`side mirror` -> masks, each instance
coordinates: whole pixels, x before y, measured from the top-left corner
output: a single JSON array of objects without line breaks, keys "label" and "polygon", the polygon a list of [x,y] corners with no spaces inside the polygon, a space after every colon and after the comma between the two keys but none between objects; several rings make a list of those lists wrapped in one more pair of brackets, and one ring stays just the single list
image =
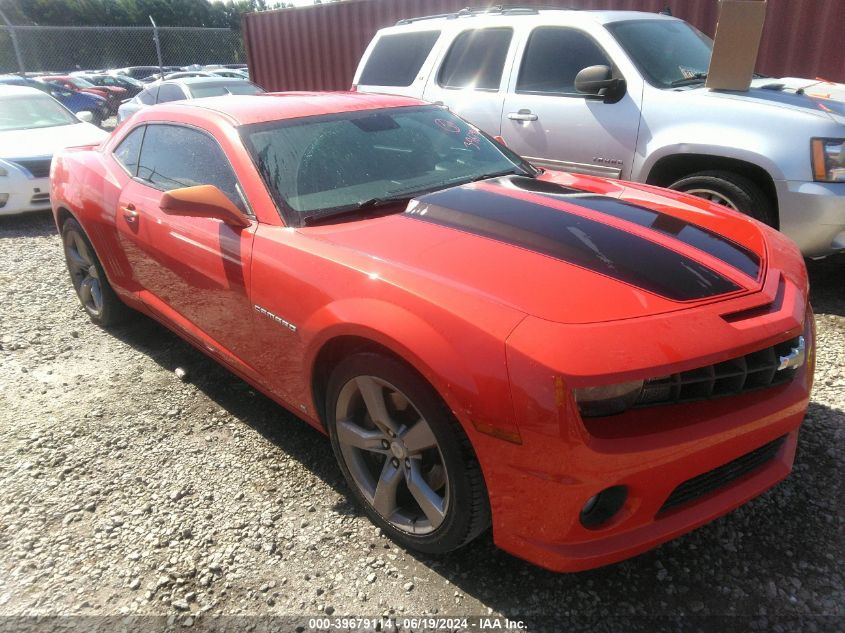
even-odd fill
[{"label": "side mirror", "polygon": [[176,189],[164,193],[160,200],[159,206],[167,214],[180,216],[218,219],[228,225],[236,227],[245,227],[250,226],[251,222],[247,216],[231,202],[227,196],[218,188],[212,185],[201,185]]},{"label": "side mirror", "polygon": [[76,117],[81,121],[88,123],[93,123],[93,114],[89,111],[81,111],[75,113]]},{"label": "side mirror", "polygon": [[626,87],[626,83],[624,79],[616,78],[612,78],[612,70],[607,65],[595,65],[583,69],[576,75],[575,82],[575,87],[577,91],[581,93],[603,97],[608,101],[612,102],[617,101],[624,95]]}]

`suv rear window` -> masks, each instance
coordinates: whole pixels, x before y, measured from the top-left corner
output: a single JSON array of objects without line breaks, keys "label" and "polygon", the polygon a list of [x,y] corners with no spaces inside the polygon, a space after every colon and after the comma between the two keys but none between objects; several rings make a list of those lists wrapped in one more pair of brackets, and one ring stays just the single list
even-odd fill
[{"label": "suv rear window", "polygon": [[508,28],[490,28],[464,31],[457,36],[445,58],[438,77],[439,86],[449,88],[469,88],[483,90],[498,90],[506,57],[512,36],[512,30]]},{"label": "suv rear window", "polygon": [[440,31],[423,31],[381,36],[373,49],[359,79],[359,84],[366,85],[407,87],[411,85],[421,67],[440,35]]}]

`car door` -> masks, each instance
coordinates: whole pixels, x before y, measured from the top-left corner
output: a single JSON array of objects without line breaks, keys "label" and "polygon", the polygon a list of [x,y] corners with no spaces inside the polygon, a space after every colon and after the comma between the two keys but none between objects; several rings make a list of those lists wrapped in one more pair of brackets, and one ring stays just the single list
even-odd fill
[{"label": "car door", "polygon": [[180,124],[147,123],[136,171],[120,195],[118,221],[123,223],[121,230],[132,247],[126,250],[140,299],[152,310],[239,369],[249,371],[242,358],[247,356],[249,325],[252,319],[252,305],[249,298],[250,263],[255,224],[245,228],[231,226],[216,219],[166,214],[159,206],[162,194],[173,189],[206,184],[215,185],[237,206],[247,212],[238,180],[230,163],[217,141],[206,131]]},{"label": "car door", "polygon": [[509,147],[538,166],[554,169],[612,177],[629,178],[637,140],[642,92],[641,79],[628,72],[628,87],[624,96],[613,104],[601,98],[578,93],[574,86],[576,74],[584,68],[595,65],[607,65],[619,76],[620,71],[611,58],[593,37],[581,29],[561,26],[538,26],[529,32],[521,46],[513,71],[503,110],[501,135]]},{"label": "car door", "polygon": [[501,116],[507,82],[505,68],[509,68],[512,62],[513,29],[508,27],[467,29],[456,36],[431,75],[424,91],[423,100],[447,105],[451,110],[491,135],[496,136],[500,134]]}]

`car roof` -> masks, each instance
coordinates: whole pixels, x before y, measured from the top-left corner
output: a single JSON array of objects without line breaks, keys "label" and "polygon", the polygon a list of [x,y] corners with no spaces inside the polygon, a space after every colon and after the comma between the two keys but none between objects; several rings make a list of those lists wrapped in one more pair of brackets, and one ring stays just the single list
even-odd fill
[{"label": "car roof", "polygon": [[176,110],[183,113],[187,109],[212,111],[224,116],[235,126],[304,117],[385,108],[425,105],[422,101],[408,97],[350,92],[285,92],[283,93],[266,93],[255,95],[230,95],[173,102],[157,106],[153,109],[162,114]]},{"label": "car roof", "polygon": [[632,20],[679,20],[673,17],[662,14],[637,11],[613,10],[547,9],[534,10],[529,8],[500,11],[444,14],[402,20],[394,26],[387,27],[381,32],[403,32],[409,30],[429,30],[433,28],[443,28],[459,30],[478,27],[503,26],[510,24],[551,25],[582,25],[587,23],[602,24]]},{"label": "car roof", "polygon": [[4,84],[0,83],[0,97],[13,96],[33,96],[37,95],[41,96],[46,93],[33,87],[8,84]]},{"label": "car roof", "polygon": [[[204,84],[227,85],[234,84],[231,80],[224,77],[216,76],[194,76],[192,77],[180,77],[171,79],[167,79],[159,84],[160,85],[171,83],[171,84],[190,85]],[[184,71],[187,72],[200,72],[198,71]]]}]

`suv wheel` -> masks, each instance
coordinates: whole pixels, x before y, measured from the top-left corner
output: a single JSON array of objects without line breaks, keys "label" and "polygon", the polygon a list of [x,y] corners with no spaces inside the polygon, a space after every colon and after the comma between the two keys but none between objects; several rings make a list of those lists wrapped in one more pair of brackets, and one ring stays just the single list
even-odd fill
[{"label": "suv wheel", "polygon": [[430,385],[408,367],[394,359],[374,353],[358,353],[340,362],[329,380],[326,402],[326,420],[334,453],[353,495],[374,523],[393,539],[405,547],[429,553],[444,553],[466,544],[489,526],[490,512],[481,470],[468,440],[457,421]]},{"label": "suv wheel", "polygon": [[771,226],[775,226],[775,215],[771,203],[767,197],[755,183],[746,177],[732,172],[720,171],[705,171],[690,175],[672,184],[669,188],[703,198],[715,203],[746,214]]}]

